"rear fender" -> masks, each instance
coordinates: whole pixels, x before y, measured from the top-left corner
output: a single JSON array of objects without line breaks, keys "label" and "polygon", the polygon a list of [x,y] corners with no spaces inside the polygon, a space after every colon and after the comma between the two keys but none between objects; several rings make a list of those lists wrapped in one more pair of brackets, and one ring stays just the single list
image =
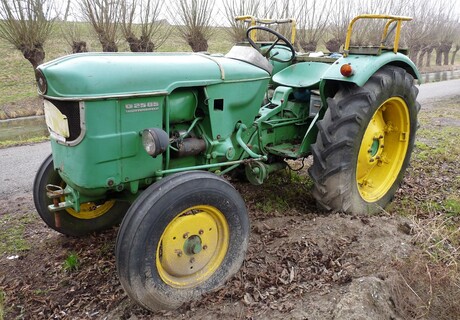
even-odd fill
[{"label": "rear fender", "polygon": [[[400,53],[387,52],[380,55],[354,55],[350,54],[349,56],[341,58],[334,63],[322,76],[322,82],[326,82],[329,80],[354,83],[359,86],[363,86],[375,72],[385,65],[394,65],[403,68],[421,83],[421,77],[414,63],[405,55]],[[348,77],[344,77],[340,72],[340,67],[345,64],[350,64],[354,72],[352,76]]]}]

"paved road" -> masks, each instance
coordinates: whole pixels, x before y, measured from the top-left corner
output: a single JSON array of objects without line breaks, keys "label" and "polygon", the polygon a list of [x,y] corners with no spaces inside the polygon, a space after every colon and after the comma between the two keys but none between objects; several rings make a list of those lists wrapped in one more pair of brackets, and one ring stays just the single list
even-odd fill
[{"label": "paved road", "polygon": [[30,193],[32,190],[32,186],[35,175],[40,165],[43,161],[51,152],[50,142],[45,142],[29,145],[0,149],[0,198],[6,198],[10,195],[16,193]]},{"label": "paved road", "polygon": [[422,104],[430,100],[437,99],[444,97],[460,96],[460,78],[455,80],[446,81],[423,84],[421,85],[418,97],[418,101]]},{"label": "paved road", "polygon": [[[33,181],[37,170],[41,163],[51,151],[49,142],[35,144],[4,149],[0,149],[0,198],[5,198],[14,193],[31,193]],[[435,99],[446,97],[460,96],[460,80],[455,80],[433,83],[424,84],[420,86],[419,100],[423,108],[423,103]]]}]

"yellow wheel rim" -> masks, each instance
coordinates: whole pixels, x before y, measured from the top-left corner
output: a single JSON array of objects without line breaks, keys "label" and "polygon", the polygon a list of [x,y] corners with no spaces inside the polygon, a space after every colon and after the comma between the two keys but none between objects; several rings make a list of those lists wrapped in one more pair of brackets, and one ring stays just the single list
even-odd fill
[{"label": "yellow wheel rim", "polygon": [[398,97],[391,97],[382,104],[376,111],[372,117],[364,134],[359,151],[357,163],[356,177],[358,189],[361,196],[366,202],[375,202],[379,200],[387,193],[394,183],[398,176],[405,160],[409,142],[410,128],[410,118],[408,108],[406,102],[402,99]]},{"label": "yellow wheel rim", "polygon": [[99,217],[103,215],[109,211],[115,204],[115,200],[109,200],[99,205],[93,202],[82,203],[80,206],[80,212],[76,212],[73,208],[66,208],[66,212],[75,217],[81,219],[94,219]]},{"label": "yellow wheel rim", "polygon": [[225,217],[221,211],[214,207],[205,205],[198,205],[185,210],[175,217],[167,226],[161,237],[156,253],[156,264],[158,272],[162,280],[167,284],[176,288],[189,288],[197,286],[210,278],[222,263],[227,253],[230,236],[229,226]]}]

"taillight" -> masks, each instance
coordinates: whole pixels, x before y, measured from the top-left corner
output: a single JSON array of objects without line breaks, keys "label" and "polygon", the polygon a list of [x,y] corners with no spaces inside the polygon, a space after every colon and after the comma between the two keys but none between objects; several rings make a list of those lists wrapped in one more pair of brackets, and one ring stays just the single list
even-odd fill
[{"label": "taillight", "polygon": [[345,77],[351,77],[354,73],[354,71],[351,65],[352,64],[343,64],[340,69],[340,73]]}]

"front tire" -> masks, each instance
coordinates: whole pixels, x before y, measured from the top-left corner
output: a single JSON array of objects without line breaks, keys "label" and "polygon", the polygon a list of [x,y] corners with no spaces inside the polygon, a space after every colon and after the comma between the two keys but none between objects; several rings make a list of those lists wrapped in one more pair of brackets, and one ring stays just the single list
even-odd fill
[{"label": "front tire", "polygon": [[98,203],[82,203],[80,212],[77,212],[71,208],[59,211],[60,222],[60,226],[56,225],[55,214],[48,210],[48,206],[53,203],[51,199],[47,197],[46,190],[46,186],[49,184],[65,187],[65,184],[59,174],[54,168],[52,155],[49,155],[40,166],[35,178],[33,186],[33,196],[36,209],[43,221],[51,228],[63,234],[73,236],[79,236],[107,229],[120,223],[124,215],[129,207],[129,203],[113,200],[105,200]]},{"label": "front tire", "polygon": [[314,162],[310,170],[310,174],[315,183],[313,194],[319,206],[329,211],[338,211],[359,214],[377,213],[391,201],[402,179],[409,162],[414,144],[417,127],[417,115],[421,107],[416,100],[418,90],[414,85],[414,78],[402,68],[391,66],[385,66],[375,73],[362,88],[352,84],[343,84],[333,99],[328,99],[328,108],[322,120],[317,123],[319,131],[316,143],[312,147]]},{"label": "front tire", "polygon": [[249,221],[244,201],[236,190],[226,181],[212,173],[196,171],[180,173],[167,177],[149,187],[134,203],[123,220],[117,239],[116,248],[117,269],[121,284],[129,296],[143,307],[152,310],[177,308],[184,303],[198,298],[205,293],[219,288],[235,273],[239,270],[244,258],[248,243],[249,229]]}]

